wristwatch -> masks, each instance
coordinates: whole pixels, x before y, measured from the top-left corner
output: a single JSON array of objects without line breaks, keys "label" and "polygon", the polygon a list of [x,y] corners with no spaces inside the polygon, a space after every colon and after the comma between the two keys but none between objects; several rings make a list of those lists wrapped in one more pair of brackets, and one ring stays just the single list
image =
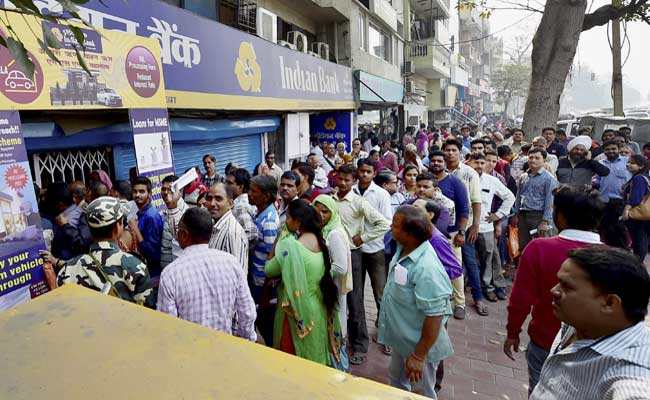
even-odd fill
[{"label": "wristwatch", "polygon": [[458,234],[459,234],[463,236],[467,235],[466,234],[466,230],[460,229],[458,230]]}]

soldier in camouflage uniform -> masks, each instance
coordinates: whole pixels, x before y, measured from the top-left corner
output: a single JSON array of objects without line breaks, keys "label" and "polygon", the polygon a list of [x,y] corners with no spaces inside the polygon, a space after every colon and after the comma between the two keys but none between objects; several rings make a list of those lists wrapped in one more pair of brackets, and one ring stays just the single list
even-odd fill
[{"label": "soldier in camouflage uniform", "polygon": [[100,197],[92,202],[88,207],[86,213],[91,233],[94,239],[88,254],[82,255],[67,261],[65,266],[58,274],[58,286],[74,283],[99,291],[103,289],[108,279],[111,285],[110,292],[123,299],[132,302],[154,308],[156,303],[148,270],[145,264],[138,258],[120,250],[117,241],[124,229],[125,219],[128,212],[117,199],[110,197]]}]

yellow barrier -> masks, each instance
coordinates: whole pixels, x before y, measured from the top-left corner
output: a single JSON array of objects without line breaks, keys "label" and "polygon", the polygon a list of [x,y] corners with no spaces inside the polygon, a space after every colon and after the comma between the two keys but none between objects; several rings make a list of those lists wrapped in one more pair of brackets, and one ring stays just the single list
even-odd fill
[{"label": "yellow barrier", "polygon": [[0,315],[0,399],[213,399],[315,400],[320,399],[420,399],[424,398],[388,386],[353,376],[234,337],[74,285],[67,285]]}]

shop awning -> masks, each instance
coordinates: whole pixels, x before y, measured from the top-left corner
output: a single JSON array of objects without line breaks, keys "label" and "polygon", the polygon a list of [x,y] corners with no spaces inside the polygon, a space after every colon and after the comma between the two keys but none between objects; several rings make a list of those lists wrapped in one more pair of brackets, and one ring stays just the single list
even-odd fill
[{"label": "shop awning", "polygon": [[403,102],[404,88],[401,83],[395,82],[360,70],[356,70],[353,75],[355,84],[355,93],[359,103],[372,103],[381,104],[386,106],[400,104]]}]

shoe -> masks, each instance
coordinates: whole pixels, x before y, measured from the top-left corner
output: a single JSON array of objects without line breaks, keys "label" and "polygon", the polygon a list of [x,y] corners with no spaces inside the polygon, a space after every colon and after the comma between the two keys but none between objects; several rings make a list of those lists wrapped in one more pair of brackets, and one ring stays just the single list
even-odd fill
[{"label": "shoe", "polygon": [[466,315],[465,309],[462,307],[458,305],[454,307],[453,315],[455,319],[464,320]]},{"label": "shoe", "polygon": [[355,352],[350,356],[349,361],[351,364],[356,365],[360,365],[364,363],[366,358],[366,353],[359,353]]},{"label": "shoe", "polygon": [[499,288],[495,290],[496,297],[500,300],[507,300],[508,297],[506,292],[505,289],[501,288]]},{"label": "shoe", "polygon": [[491,302],[497,302],[498,300],[497,295],[494,293],[496,292],[486,292],[485,295],[486,299]]},{"label": "shoe", "polygon": [[474,305],[476,310],[479,315],[484,316],[488,316],[488,309],[486,305],[481,301],[476,301]]}]

